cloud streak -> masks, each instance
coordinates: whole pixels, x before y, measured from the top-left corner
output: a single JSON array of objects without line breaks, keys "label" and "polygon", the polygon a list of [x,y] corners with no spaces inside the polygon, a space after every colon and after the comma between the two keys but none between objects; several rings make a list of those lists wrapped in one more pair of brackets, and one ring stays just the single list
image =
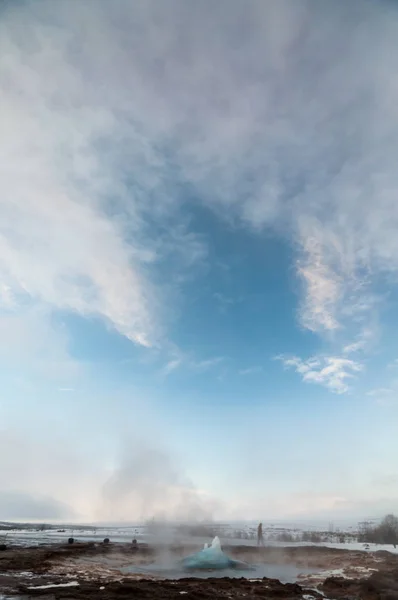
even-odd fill
[{"label": "cloud streak", "polygon": [[263,368],[260,366],[253,366],[251,367],[250,367],[242,369],[239,370],[239,375],[244,376],[253,375],[258,374],[263,372]]},{"label": "cloud streak", "polygon": [[178,352],[174,351],[174,354],[161,370],[162,376],[168,376],[181,368],[194,373],[202,373],[210,370],[216,367],[225,361],[225,357],[220,356],[201,360],[184,354],[178,350]]},{"label": "cloud streak", "polygon": [[379,405],[387,407],[389,406],[393,406],[397,404],[398,392],[396,385],[392,385],[391,387],[387,388],[379,388],[370,390],[367,395],[375,399],[375,400]]},{"label": "cloud streak", "polygon": [[302,378],[305,383],[316,383],[325,386],[331,391],[337,394],[342,394],[346,393],[350,390],[347,379],[352,379],[356,375],[363,370],[363,366],[358,362],[345,358],[329,356],[321,356],[303,360],[298,357],[295,356],[291,357],[278,357],[286,368],[293,368]]}]

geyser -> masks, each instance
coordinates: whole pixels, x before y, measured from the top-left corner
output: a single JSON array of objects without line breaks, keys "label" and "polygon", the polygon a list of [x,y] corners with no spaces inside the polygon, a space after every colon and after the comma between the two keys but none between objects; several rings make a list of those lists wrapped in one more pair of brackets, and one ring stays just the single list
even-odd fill
[{"label": "geyser", "polygon": [[183,568],[187,570],[219,570],[224,569],[247,570],[253,570],[253,567],[246,563],[232,559],[225,554],[222,550],[219,538],[216,536],[213,540],[209,548],[206,543],[202,550],[183,559],[182,564]]}]

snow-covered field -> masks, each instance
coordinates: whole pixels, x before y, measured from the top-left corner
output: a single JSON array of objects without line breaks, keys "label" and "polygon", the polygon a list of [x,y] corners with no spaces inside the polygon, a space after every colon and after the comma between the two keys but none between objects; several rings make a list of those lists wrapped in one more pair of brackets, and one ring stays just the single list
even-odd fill
[{"label": "snow-covered field", "polygon": [[284,543],[276,542],[271,542],[270,545],[274,545],[286,547],[293,546],[307,546],[322,547],[333,548],[343,550],[359,551],[370,552],[382,551],[387,551],[391,553],[398,554],[398,547],[394,548],[391,544],[365,544],[357,542],[335,543],[324,542],[318,543],[302,542]]},{"label": "snow-covered field", "polygon": [[[81,527],[52,529],[38,531],[36,527],[6,531],[0,531],[0,542],[18,546],[31,546],[67,542],[68,538],[73,537],[75,541],[84,542],[101,542],[108,537],[112,543],[131,543],[134,538],[139,542],[155,543],[159,544],[184,543],[201,546],[206,542],[209,542],[209,537],[201,536],[191,536],[176,528],[170,527],[161,527],[153,529],[141,525],[129,527],[111,527],[85,528]],[[357,551],[372,552],[384,550],[398,555],[398,549],[391,545],[373,544],[365,544],[357,542],[353,531],[344,535],[350,539],[341,543],[335,540],[340,535],[333,532],[322,534],[322,541],[318,543],[306,541],[277,541],[275,538],[280,531],[299,537],[301,532],[308,530],[301,530],[296,525],[293,529],[269,527],[264,529],[265,542],[266,546],[284,547],[305,546],[324,547]],[[251,524],[237,529],[236,525],[231,526],[223,525],[219,534],[224,545],[256,545],[255,530]]]},{"label": "snow-covered field", "polygon": [[86,542],[94,541],[101,542],[107,537],[114,543],[131,543],[134,538],[139,542],[146,541],[151,537],[146,534],[143,527],[138,528],[98,528],[95,530],[91,529],[77,528],[59,529],[39,531],[35,529],[17,529],[9,531],[0,531],[0,542],[21,546],[32,546],[36,545],[66,542],[71,536],[75,541]]}]

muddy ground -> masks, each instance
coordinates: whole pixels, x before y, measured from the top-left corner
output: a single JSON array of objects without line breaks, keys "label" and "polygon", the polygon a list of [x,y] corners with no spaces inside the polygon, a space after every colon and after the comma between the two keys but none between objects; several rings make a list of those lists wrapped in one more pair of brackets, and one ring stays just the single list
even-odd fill
[{"label": "muddy ground", "polygon": [[193,600],[225,598],[250,600],[256,598],[302,599],[309,600],[319,598],[357,600],[398,600],[398,556],[385,552],[357,552],[316,547],[264,548],[259,549],[248,546],[223,547],[224,551],[232,557],[254,564],[268,563],[284,565],[296,565],[306,573],[299,577],[297,583],[283,584],[274,579],[249,579],[242,579],[215,578],[197,579],[192,577],[176,580],[165,580],[154,577],[143,579],[135,573],[126,574],[120,570],[126,565],[147,565],[168,553],[177,559],[198,549],[194,546],[154,547],[140,546],[136,549],[126,544],[116,544],[76,543],[72,545],[55,545],[31,548],[11,548],[0,552],[0,597],[34,598],[43,600],[80,599],[133,599],[179,598],[184,595]]}]

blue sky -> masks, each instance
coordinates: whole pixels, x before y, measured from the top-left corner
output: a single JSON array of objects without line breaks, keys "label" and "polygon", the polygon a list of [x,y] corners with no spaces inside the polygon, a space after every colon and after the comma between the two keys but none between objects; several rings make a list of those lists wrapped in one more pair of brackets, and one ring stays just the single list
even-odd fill
[{"label": "blue sky", "polygon": [[35,0],[2,5],[0,35],[5,46],[0,73],[2,125],[0,229],[0,519],[111,521],[153,518],[278,519],[361,518],[398,510],[396,460],[398,449],[398,361],[397,332],[398,220],[396,157],[398,149],[398,91],[396,85],[398,6],[386,1],[235,0],[197,3],[193,0],[85,2]]}]

